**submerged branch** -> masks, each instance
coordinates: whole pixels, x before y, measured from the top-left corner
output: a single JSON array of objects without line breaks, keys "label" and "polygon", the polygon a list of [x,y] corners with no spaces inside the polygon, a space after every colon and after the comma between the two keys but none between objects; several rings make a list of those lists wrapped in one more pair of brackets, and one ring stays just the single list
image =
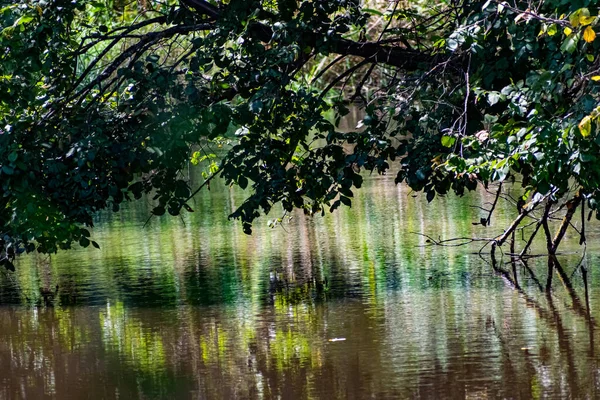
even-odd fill
[{"label": "submerged branch", "polygon": [[[434,245],[450,247],[464,246],[476,242],[487,242],[482,249],[491,243],[491,253],[493,264],[496,265],[495,255],[497,247],[502,246],[510,237],[510,252],[511,262],[514,257],[521,259],[552,255],[557,255],[557,250],[569,226],[573,227],[581,237],[580,243],[585,243],[584,228],[580,231],[570,223],[578,207],[582,202],[582,197],[579,193],[553,211],[551,207],[557,203],[550,196],[555,195],[553,191],[538,199],[531,202],[525,207],[521,208],[519,214],[502,234],[494,238],[461,237],[448,239],[435,239],[428,235],[420,233],[416,234],[427,238],[427,245]],[[520,225],[524,218],[528,216],[544,201],[546,201],[543,214],[538,220],[537,216],[533,222],[526,226],[530,226],[535,223],[535,228],[527,240],[525,246],[520,252],[516,252],[516,232]],[[527,255],[540,228],[543,228],[546,241],[547,254],[541,255]],[[553,238],[548,223],[552,215],[566,206],[567,211],[556,233]],[[487,218],[483,219],[486,223],[490,220],[491,213],[495,208],[498,200],[501,196],[501,186],[496,193],[495,199]],[[549,272],[553,270],[553,263],[549,261]]]},{"label": "submerged branch", "polygon": [[[420,247],[436,245],[446,247],[458,247],[466,245],[471,243],[478,242],[489,242],[493,240],[489,238],[477,238],[461,237],[442,240],[443,239],[435,239],[429,235],[417,232],[409,232],[426,238],[426,245]],[[461,243],[454,243],[459,242]]]}]

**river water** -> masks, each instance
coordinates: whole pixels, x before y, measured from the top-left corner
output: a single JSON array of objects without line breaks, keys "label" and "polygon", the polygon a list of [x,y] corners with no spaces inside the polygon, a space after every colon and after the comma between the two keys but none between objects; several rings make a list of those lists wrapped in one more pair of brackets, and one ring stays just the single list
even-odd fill
[{"label": "river water", "polygon": [[[351,206],[324,217],[307,217],[299,213],[276,228],[268,228],[268,219],[282,216],[276,212],[256,222],[253,236],[244,235],[239,224],[226,218],[244,195],[217,182],[195,199],[194,212],[179,218],[152,218],[144,228],[151,205],[146,201],[135,202],[118,214],[100,214],[93,235],[102,247],[63,252],[52,256],[31,255],[19,258],[15,274],[0,270],[0,398],[119,399],[195,398],[201,399],[250,398],[316,399],[417,398],[599,398],[600,380],[600,331],[595,320],[600,306],[598,224],[587,226],[588,248],[585,256],[573,231],[567,236],[560,259],[563,275],[552,273],[552,292],[543,291],[549,276],[545,257],[515,264],[516,282],[507,256],[499,262],[504,273],[493,270],[488,258],[477,255],[478,246],[433,247],[416,231],[436,238],[492,236],[502,231],[514,214],[515,207],[501,201],[489,227],[474,224],[484,213],[474,206],[493,200],[493,194],[481,192],[462,197],[437,198],[429,205],[421,194],[415,197],[407,188],[393,185],[393,176],[372,176],[355,196]],[[581,263],[587,270],[588,290],[584,287]],[[541,241],[534,246],[534,252],[542,250]]]}]

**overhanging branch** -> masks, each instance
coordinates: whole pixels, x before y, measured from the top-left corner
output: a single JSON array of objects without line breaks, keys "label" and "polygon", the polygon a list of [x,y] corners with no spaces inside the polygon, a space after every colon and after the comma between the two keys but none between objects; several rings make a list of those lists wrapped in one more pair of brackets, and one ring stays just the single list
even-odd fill
[{"label": "overhanging branch", "polygon": [[[411,71],[420,69],[423,64],[430,64],[436,61],[446,61],[447,57],[443,56],[432,56],[431,54],[399,47],[387,46],[378,42],[358,42],[346,39],[338,39],[332,43],[331,52],[341,55],[350,55],[357,56],[374,63],[383,64]],[[195,10],[200,14],[218,20],[221,15],[221,10],[204,0],[181,0],[181,3]],[[251,28],[260,40],[267,43],[271,41],[273,34],[273,30],[268,25],[258,22],[254,22]],[[312,32],[305,32],[302,37],[302,40],[311,47],[315,47],[320,36]]]}]

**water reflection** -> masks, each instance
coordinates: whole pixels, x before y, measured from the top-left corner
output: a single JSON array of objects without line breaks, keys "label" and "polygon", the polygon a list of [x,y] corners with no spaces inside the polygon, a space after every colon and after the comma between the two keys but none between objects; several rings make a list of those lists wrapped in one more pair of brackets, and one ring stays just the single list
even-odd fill
[{"label": "water reflection", "polygon": [[[389,177],[372,177],[353,199],[353,208],[313,220],[298,214],[281,228],[268,230],[265,219],[251,237],[232,227],[225,217],[241,200],[239,192],[217,185],[196,199],[195,212],[181,220],[156,218],[144,229],[149,205],[137,202],[117,215],[102,215],[94,234],[102,249],[77,250],[49,257],[35,256],[21,258],[15,274],[0,272],[0,360],[2,367],[0,398],[311,398],[500,397],[523,398],[558,397],[596,397],[599,385],[596,319],[593,312],[600,304],[600,277],[592,267],[599,257],[586,255],[581,269],[576,237],[565,238],[564,249],[574,252],[555,259],[550,269],[546,258],[533,258],[526,264],[504,258],[494,267],[476,254],[477,248],[439,248],[427,246],[426,238],[410,232],[424,232],[434,237],[489,236],[507,224],[512,206],[500,204],[491,229],[471,224],[480,219],[479,210],[470,206],[493,200],[485,193],[462,199],[437,199],[431,204],[394,185]],[[592,238],[600,236],[597,225],[588,226],[589,254],[600,254]],[[542,249],[545,243],[534,243],[534,251]],[[544,290],[548,281],[552,281],[552,292]]]}]

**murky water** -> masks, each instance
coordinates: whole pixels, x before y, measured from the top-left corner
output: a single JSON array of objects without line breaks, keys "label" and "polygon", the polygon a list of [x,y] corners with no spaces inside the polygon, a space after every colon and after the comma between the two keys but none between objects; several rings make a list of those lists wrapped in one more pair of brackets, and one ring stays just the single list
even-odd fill
[{"label": "murky water", "polygon": [[595,317],[600,306],[599,225],[588,226],[588,255],[583,258],[590,286],[586,296],[581,268],[582,252],[573,233],[566,239],[560,259],[564,275],[553,274],[553,291],[546,295],[547,267],[545,258],[532,259],[528,266],[516,264],[518,290],[507,257],[501,261],[506,273],[495,273],[488,261],[474,253],[479,247],[430,247],[419,231],[435,238],[491,236],[500,232],[510,219],[513,206],[501,204],[490,228],[471,224],[483,215],[474,206],[493,199],[491,194],[480,193],[463,198],[437,199],[429,206],[422,196],[415,197],[405,188],[395,186],[391,177],[372,177],[353,200],[353,207],[322,217],[309,218],[299,214],[276,229],[267,228],[268,219],[282,216],[276,213],[259,221],[252,236],[244,236],[239,225],[225,218],[242,198],[239,193],[217,184],[196,199],[195,213],[178,218],[155,218],[145,225],[150,205],[142,201],[117,214],[100,216],[94,235],[102,247],[19,259],[16,274],[0,271],[0,398],[120,399],[189,398],[212,399],[237,398],[341,399],[392,398],[565,398],[599,398],[600,382],[600,334]]}]

